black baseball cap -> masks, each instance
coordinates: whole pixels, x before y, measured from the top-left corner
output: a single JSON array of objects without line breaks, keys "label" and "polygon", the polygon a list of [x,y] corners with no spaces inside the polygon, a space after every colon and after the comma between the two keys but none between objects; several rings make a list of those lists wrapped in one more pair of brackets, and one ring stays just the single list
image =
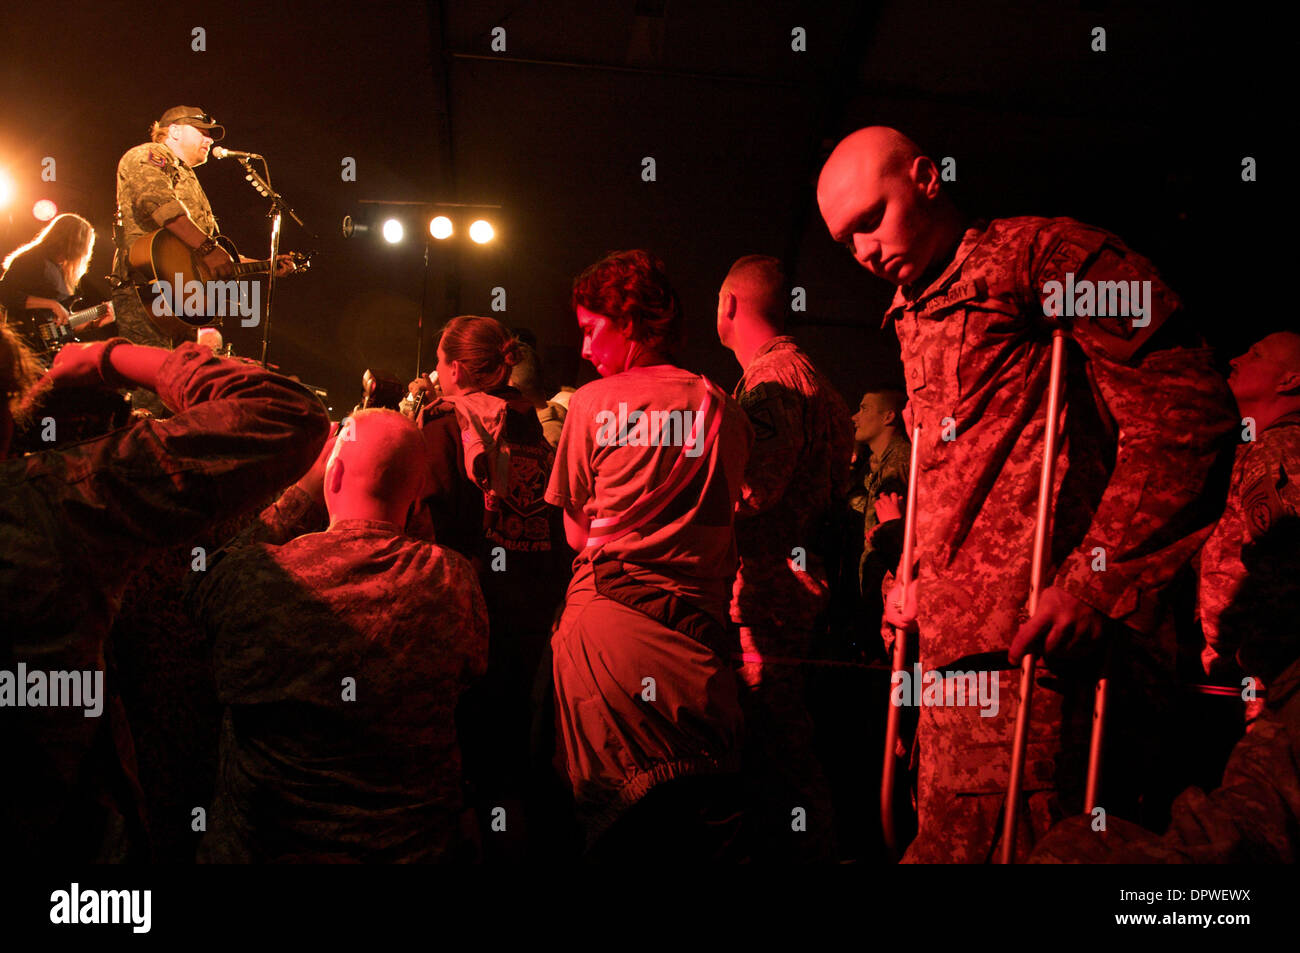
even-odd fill
[{"label": "black baseball cap", "polygon": [[166,111],[158,121],[160,126],[166,126],[172,124],[192,125],[205,131],[209,137],[215,141],[219,141],[224,138],[225,132],[224,127],[219,124],[200,107],[178,106]]}]

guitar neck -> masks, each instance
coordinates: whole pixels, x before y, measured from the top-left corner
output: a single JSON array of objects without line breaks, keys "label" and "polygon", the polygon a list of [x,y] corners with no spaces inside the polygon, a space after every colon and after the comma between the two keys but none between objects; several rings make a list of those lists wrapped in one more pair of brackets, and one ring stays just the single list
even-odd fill
[{"label": "guitar neck", "polygon": [[74,312],[69,315],[68,324],[69,329],[74,331],[86,324],[105,316],[108,312],[108,303],[102,303],[93,307]]},{"label": "guitar neck", "polygon": [[270,270],[270,261],[253,261],[255,262],[238,263],[234,265],[233,274],[238,277],[239,276],[257,274],[267,274]]}]

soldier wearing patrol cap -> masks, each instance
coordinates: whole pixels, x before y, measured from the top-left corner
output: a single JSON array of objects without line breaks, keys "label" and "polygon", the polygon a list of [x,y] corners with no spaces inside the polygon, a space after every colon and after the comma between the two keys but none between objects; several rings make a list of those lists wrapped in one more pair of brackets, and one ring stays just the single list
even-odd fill
[{"label": "soldier wearing patrol cap", "polygon": [[[118,226],[115,230],[116,253],[113,273],[123,280],[128,277],[127,253],[139,237],[164,227],[202,255],[205,263],[221,278],[229,274],[233,263],[230,254],[210,240],[219,230],[210,205],[193,169],[206,161],[213,143],[223,138],[226,130],[200,107],[180,106],[167,110],[151,127],[151,141],[129,149],[118,163],[117,180]],[[149,320],[136,291],[129,285],[122,285],[113,293],[120,333],[134,342],[158,346],[171,346],[179,342],[157,330]]]},{"label": "soldier wearing patrol cap", "polygon": [[[1210,533],[1222,503],[1223,457],[1234,421],[1228,393],[1207,349],[1192,341],[1179,301],[1147,261],[1110,233],[1069,219],[1028,217],[971,222],[947,199],[936,164],[894,128],[868,127],[839,142],[821,172],[816,195],[828,230],[864,268],[898,288],[888,313],[900,342],[911,412],[920,429],[915,537],[919,564],[914,591],[890,595],[885,613],[892,624],[918,628],[921,666],[929,673],[993,669],[1001,689],[1000,710],[991,718],[974,706],[922,706],[919,725],[918,834],[905,859],[916,861],[983,861],[993,857],[1005,798],[1018,696],[1015,666],[1026,652],[1043,652],[1053,672],[1035,696],[1026,765],[1019,854],[1025,854],[1055,819],[1080,809],[1094,666],[1084,678],[1078,668],[1106,635],[1112,653],[1112,694],[1144,714],[1116,714],[1106,776],[1115,783],[1135,779],[1119,763],[1122,745],[1135,760],[1158,743],[1157,701],[1170,681],[1173,644],[1161,594]],[[1026,617],[1036,500],[1045,436],[1050,339],[1057,325],[1067,334],[1067,368],[1052,510],[1048,584],[1031,619]],[[1049,308],[1052,287],[1117,287],[1121,281],[1145,290],[1141,315]],[[1121,793],[1113,783],[1101,793],[1108,813]]]}]

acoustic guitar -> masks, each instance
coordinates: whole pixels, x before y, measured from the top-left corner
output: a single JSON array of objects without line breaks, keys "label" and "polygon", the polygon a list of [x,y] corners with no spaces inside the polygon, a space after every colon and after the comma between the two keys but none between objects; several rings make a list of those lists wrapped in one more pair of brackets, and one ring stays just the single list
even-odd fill
[{"label": "acoustic guitar", "polygon": [[[238,282],[249,276],[269,274],[272,263],[268,260],[242,262],[233,241],[224,236],[214,236],[214,241],[228,252],[234,261],[230,275],[220,279],[205,265],[194,251],[166,228],[160,228],[137,239],[128,251],[128,263],[149,319],[161,333],[172,336],[188,334],[196,328],[220,323],[221,309],[229,317],[233,310],[214,308],[213,295],[185,296],[183,307],[171,308],[174,294],[162,294],[161,283],[172,289],[179,280],[183,288],[193,281],[224,294],[226,282]],[[289,252],[295,273],[305,272],[310,266],[311,256]]]}]

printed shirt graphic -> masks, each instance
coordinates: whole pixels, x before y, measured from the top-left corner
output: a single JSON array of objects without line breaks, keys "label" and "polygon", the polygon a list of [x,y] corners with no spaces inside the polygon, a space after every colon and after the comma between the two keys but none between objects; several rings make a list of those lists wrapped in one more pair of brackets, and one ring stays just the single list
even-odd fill
[{"label": "printed shirt graphic", "polygon": [[[1130,318],[1063,318],[1068,330],[1064,425],[1056,476],[1051,583],[1131,628],[1150,633],[1159,617],[1159,592],[1203,542],[1217,515],[1203,492],[1234,423],[1229,393],[1206,348],[1140,349],[1164,323],[1179,321],[1177,301],[1148,262],[1109,233],[1067,219],[1015,218],[970,227],[944,272],[925,289],[900,287],[886,317],[897,329],[913,417],[921,426],[917,518],[919,622],[927,665],[1006,647],[1024,615],[1045,424],[1052,330],[1043,313],[1043,287],[1047,281],[1140,279],[1152,281],[1150,325],[1135,329]],[[1097,549],[1105,554],[1105,572],[1093,569]],[[1168,663],[1171,645],[1153,652]]]},{"label": "printed shirt graphic", "polygon": [[[668,478],[685,449],[674,440],[670,445],[640,446],[634,419],[625,436],[607,424],[611,413],[616,420],[626,420],[636,412],[678,413],[680,419],[694,421],[709,391],[705,378],[676,367],[663,365],[636,368],[585,385],[573,394],[545,499],[564,509],[582,510],[590,521],[618,519]],[[722,393],[722,417],[717,440],[701,448],[701,464],[691,480],[659,513],[636,529],[604,544],[600,551],[625,563],[629,572],[651,585],[666,589],[724,621],[737,562],[732,512],[741,492],[744,468],[753,439],[753,432],[740,406]],[[594,550],[590,546],[577,556],[579,562],[590,560]]]},{"label": "printed shirt graphic", "polygon": [[[827,601],[829,589],[822,553],[828,534],[824,525],[833,503],[847,495],[853,429],[848,410],[842,399],[790,336],[778,336],[765,343],[757,352],[733,392],[754,428],[755,442],[746,467],[742,497],[737,510],[736,528],[740,567],[733,590],[731,619],[745,625],[779,624],[801,628],[810,626]],[[803,569],[796,568],[794,549],[803,550]]]},{"label": "printed shirt graphic", "polygon": [[[422,407],[418,422],[428,450],[431,470],[425,506],[437,540],[472,558],[485,557],[495,545],[517,553],[552,553],[559,533],[556,513],[543,498],[554,460],[554,451],[546,440],[533,408],[511,387],[468,395],[475,400],[461,401],[459,415],[452,400],[440,400]],[[483,419],[465,429],[477,407]],[[499,492],[490,485],[503,469]]]}]

